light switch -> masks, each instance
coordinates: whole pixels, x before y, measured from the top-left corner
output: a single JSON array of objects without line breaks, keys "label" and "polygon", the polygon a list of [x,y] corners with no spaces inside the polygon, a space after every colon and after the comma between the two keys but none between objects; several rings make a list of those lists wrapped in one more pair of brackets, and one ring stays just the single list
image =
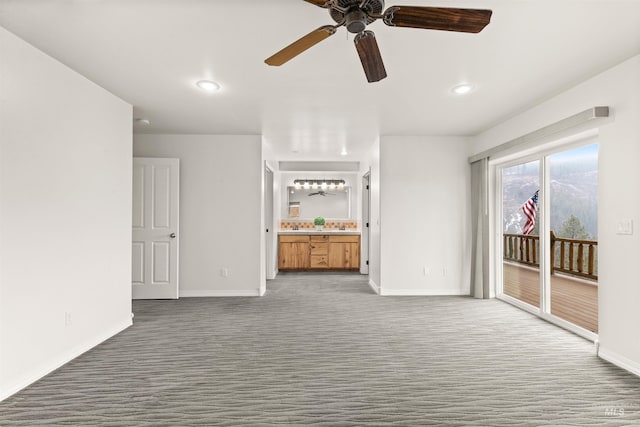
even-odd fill
[{"label": "light switch", "polygon": [[633,234],[633,220],[631,219],[620,219],[617,225],[617,229],[616,234],[629,235]]}]

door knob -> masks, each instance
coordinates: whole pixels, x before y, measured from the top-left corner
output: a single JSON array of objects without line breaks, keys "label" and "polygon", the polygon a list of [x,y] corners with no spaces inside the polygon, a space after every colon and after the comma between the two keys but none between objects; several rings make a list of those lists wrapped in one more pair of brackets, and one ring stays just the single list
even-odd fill
[{"label": "door knob", "polygon": [[170,238],[176,238],[176,234],[175,233],[171,233],[170,236]]}]

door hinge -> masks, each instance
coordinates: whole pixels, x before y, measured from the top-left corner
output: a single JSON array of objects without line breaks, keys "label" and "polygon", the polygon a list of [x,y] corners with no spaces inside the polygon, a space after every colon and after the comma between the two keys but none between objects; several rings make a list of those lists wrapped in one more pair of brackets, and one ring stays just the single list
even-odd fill
[{"label": "door hinge", "polygon": [[366,260],[366,265],[369,265],[369,260]]},{"label": "door hinge", "polygon": [[369,185],[366,185],[366,190],[369,190]]},{"label": "door hinge", "polygon": [[369,228],[369,224],[367,221],[366,226],[368,228]]}]

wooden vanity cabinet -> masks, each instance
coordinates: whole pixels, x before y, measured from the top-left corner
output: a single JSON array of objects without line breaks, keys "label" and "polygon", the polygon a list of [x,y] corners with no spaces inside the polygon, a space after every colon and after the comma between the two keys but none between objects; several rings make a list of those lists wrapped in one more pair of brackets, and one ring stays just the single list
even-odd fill
[{"label": "wooden vanity cabinet", "polygon": [[278,261],[278,268],[284,270],[291,269],[295,270],[306,269],[310,268],[310,256],[309,235],[293,235],[291,236],[279,236]]},{"label": "wooden vanity cabinet", "polygon": [[360,269],[360,235],[313,235],[279,235],[279,256],[278,265],[280,270],[321,270],[325,269],[338,270],[347,270]]}]

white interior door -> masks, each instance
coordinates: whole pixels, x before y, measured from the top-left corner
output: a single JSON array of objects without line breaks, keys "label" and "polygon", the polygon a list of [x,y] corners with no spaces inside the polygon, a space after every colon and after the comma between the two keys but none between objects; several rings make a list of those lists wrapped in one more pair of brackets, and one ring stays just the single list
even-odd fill
[{"label": "white interior door", "polygon": [[157,158],[133,158],[133,232],[132,255],[132,299],[178,299],[178,218],[179,196],[179,159]]}]

